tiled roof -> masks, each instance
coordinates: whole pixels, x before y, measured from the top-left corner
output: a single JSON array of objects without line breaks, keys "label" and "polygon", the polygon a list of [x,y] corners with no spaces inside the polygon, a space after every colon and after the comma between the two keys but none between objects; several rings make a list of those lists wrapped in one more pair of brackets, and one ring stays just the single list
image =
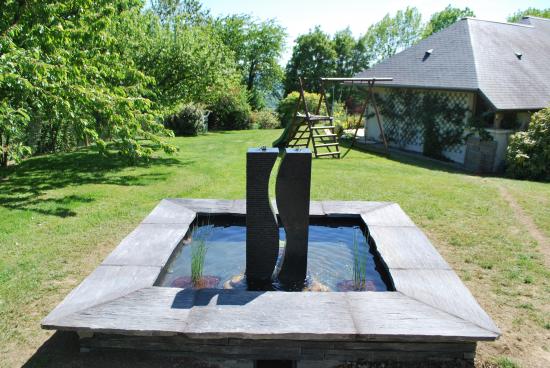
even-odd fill
[{"label": "tiled roof", "polygon": [[360,73],[355,77],[393,77],[393,82],[380,82],[381,85],[436,89],[480,91],[496,110],[533,110],[550,106],[550,20],[536,17],[525,17],[521,24],[503,23],[479,20],[474,18],[465,18],[419,42],[413,46]]}]

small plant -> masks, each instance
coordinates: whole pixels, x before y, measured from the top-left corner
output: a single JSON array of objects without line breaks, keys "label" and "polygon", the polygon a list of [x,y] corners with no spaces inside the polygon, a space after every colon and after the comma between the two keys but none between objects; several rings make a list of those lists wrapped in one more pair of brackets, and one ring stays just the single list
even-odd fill
[{"label": "small plant", "polygon": [[198,286],[203,276],[204,267],[204,263],[207,250],[206,241],[200,240],[193,246],[191,260],[191,279],[194,286]]},{"label": "small plant", "polygon": [[[204,268],[204,264],[207,251],[207,245],[206,236],[203,235],[199,238],[193,237],[193,243],[191,253],[191,280],[194,287],[199,287],[203,276]],[[198,227],[195,227],[192,233],[195,235],[197,234]]]},{"label": "small plant", "polygon": [[[361,254],[356,232],[354,230],[353,236],[354,258],[353,274],[353,278],[354,286],[355,290],[364,290],[366,287],[366,281],[367,265],[366,258],[361,256]],[[368,240],[368,233],[366,237]]]}]

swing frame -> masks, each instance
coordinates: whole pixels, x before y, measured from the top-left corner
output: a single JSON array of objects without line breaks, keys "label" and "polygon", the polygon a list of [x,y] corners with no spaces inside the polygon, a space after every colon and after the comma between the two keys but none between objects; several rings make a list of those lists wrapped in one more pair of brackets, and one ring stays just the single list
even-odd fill
[{"label": "swing frame", "polygon": [[394,79],[389,77],[357,78],[326,77],[321,79],[321,84],[320,99],[316,110],[319,111],[324,98],[327,111],[332,115],[333,111],[329,107],[325,86],[326,83],[337,83],[343,85],[347,85],[351,86],[356,85],[360,85],[367,86],[368,90],[361,108],[361,112],[359,117],[356,121],[352,121],[355,128],[350,147],[348,151],[354,146],[359,128],[359,124],[364,118],[366,109],[368,108],[369,103],[372,104],[376,117],[378,126],[380,130],[386,153],[389,154],[389,148],[383,127],[379,110],[376,101],[374,93],[374,86],[376,82],[384,82],[391,81]]}]

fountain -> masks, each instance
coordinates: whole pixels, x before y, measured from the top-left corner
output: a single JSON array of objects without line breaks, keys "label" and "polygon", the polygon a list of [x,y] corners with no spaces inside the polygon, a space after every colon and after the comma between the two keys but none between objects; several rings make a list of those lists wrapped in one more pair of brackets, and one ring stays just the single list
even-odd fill
[{"label": "fountain", "polygon": [[279,151],[262,147],[247,151],[247,200],[185,199],[164,199],[113,251],[107,258],[42,321],[42,328],[77,332],[82,349],[135,349],[188,355],[223,366],[225,358],[244,367],[260,367],[272,361],[280,365],[336,367],[349,362],[399,362],[473,365],[477,341],[495,340],[501,333],[426,237],[396,203],[385,202],[339,201],[310,201],[311,153],[307,150],[288,149],[283,153],[276,179],[276,203],[270,202],[268,188],[271,172],[279,155]]}]

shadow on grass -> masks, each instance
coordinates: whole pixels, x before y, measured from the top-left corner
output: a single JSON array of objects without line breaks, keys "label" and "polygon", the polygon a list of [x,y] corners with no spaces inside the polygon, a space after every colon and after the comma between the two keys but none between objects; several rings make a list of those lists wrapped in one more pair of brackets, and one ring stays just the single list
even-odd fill
[{"label": "shadow on grass", "polygon": [[75,204],[92,202],[94,198],[78,195],[70,195],[58,198],[43,198],[47,191],[73,186],[78,186],[88,184],[106,184],[122,186],[143,186],[166,178],[167,174],[155,173],[124,174],[120,171],[126,168],[162,166],[183,166],[192,162],[183,162],[175,158],[153,158],[148,161],[130,165],[126,159],[115,155],[103,156],[91,150],[81,150],[74,152],[36,157],[25,161],[19,165],[0,170],[0,206],[6,208],[14,210],[28,210],[42,214],[63,217],[76,216],[75,212],[70,209]]},{"label": "shadow on grass", "polygon": [[364,147],[357,143],[350,149],[350,141],[340,141],[342,156],[343,159],[352,152],[356,152],[367,153],[381,157],[388,158],[386,159],[400,163],[430,170],[441,171],[449,173],[455,173],[466,174],[465,170],[455,163],[442,161],[427,157],[419,153],[415,153],[397,150],[398,149],[391,149],[389,154],[385,153],[383,149],[369,149]]}]

